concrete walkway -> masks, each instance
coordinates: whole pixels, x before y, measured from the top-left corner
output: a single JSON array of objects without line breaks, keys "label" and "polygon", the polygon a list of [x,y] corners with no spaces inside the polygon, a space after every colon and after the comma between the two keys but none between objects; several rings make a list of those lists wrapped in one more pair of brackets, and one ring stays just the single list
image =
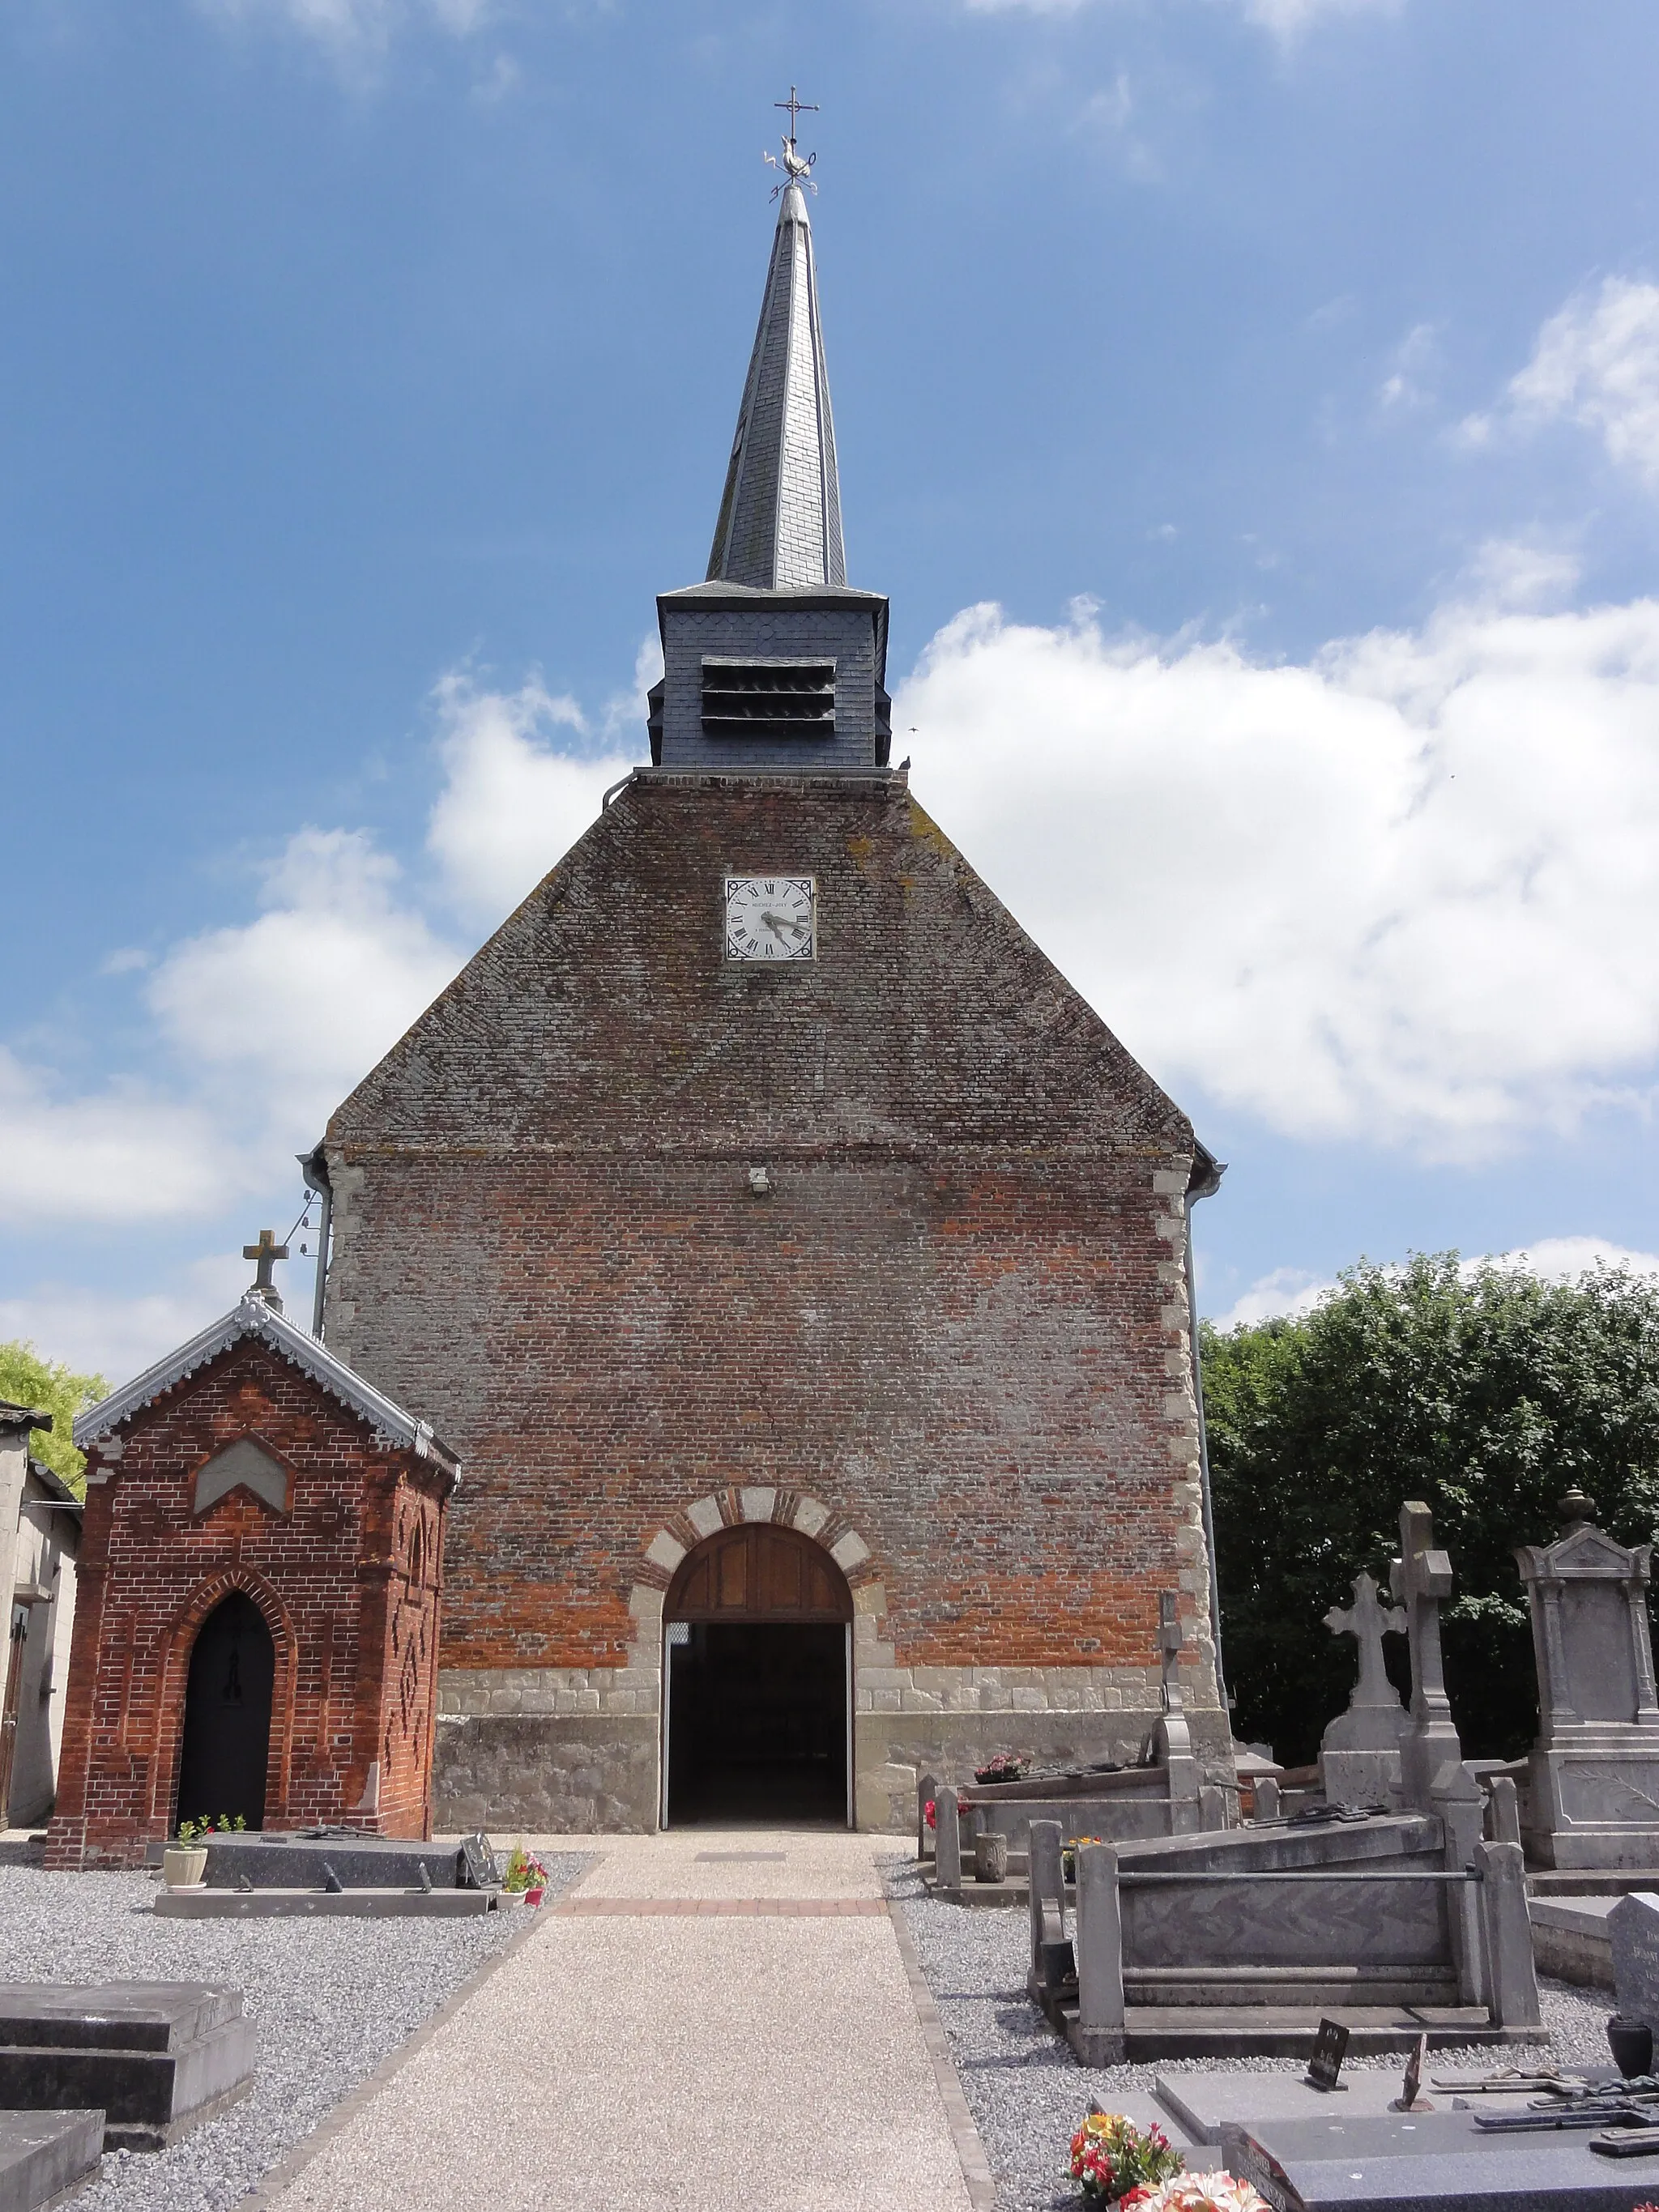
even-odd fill
[{"label": "concrete walkway", "polygon": [[533,1933],[386,2082],[356,2107],[274,2201],[283,2212],[453,2212],[458,2203],[509,2212],[612,2212],[614,2208],[826,2212],[971,2212],[963,2162],[964,2110],[938,2073],[878,1879],[881,1857],[904,1848],[897,1840],[821,1832],[694,1829],[658,1838],[547,1838],[550,1848],[602,1850],[606,1856],[556,1907],[543,1909]]}]

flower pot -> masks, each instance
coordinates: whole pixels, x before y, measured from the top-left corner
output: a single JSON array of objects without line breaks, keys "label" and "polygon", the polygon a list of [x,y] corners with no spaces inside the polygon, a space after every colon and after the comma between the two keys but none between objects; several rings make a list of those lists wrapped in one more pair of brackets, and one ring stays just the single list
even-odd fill
[{"label": "flower pot", "polygon": [[1607,2020],[1606,2033],[1611,2053],[1621,2074],[1627,2079],[1650,2073],[1652,2068],[1654,2037],[1652,2028],[1644,2023],[1617,2014]]},{"label": "flower pot", "polygon": [[526,1905],[532,1907],[538,1906],[544,1899],[544,1889],[538,1886],[527,1889],[524,1894],[524,1901]]},{"label": "flower pot", "polygon": [[203,1887],[208,1852],[205,1846],[169,1844],[164,1849],[162,1866],[164,1885],[170,1890]]},{"label": "flower pot", "polygon": [[975,1879],[983,1882],[1000,1882],[1006,1879],[1008,1861],[1008,1838],[1004,1834],[992,1832],[978,1834],[974,1840]]}]

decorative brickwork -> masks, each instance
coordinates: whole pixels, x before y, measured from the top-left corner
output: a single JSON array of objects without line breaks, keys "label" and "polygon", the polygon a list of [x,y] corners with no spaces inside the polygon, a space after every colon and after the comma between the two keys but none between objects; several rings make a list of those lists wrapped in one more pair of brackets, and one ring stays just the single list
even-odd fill
[{"label": "decorative brickwork", "polygon": [[268,1340],[271,1323],[222,1324],[225,1343],[169,1383],[164,1373],[133,1411],[87,1418],[91,1456],[58,1808],[48,1833],[47,1864],[67,1869],[140,1863],[146,1843],[173,1830],[191,1652],[202,1626],[232,1592],[246,1593],[268,1627],[276,1653],[264,1798],[266,1828],[331,1823],[394,1837],[430,1834],[430,1777],[445,1526],[454,1465],[424,1431],[396,1437],[341,1401],[339,1392]]},{"label": "decorative brickwork", "polygon": [[[855,1760],[860,1819],[883,1826],[912,1820],[915,1771],[1018,1742],[1045,1753],[1134,1758],[1157,1717],[1158,1590],[1178,1589],[1189,1640],[1182,1680],[1201,1755],[1224,1764],[1229,1733],[1215,1697],[1183,1255],[1192,1130],[910,798],[904,776],[641,773],[334,1117],[325,1143],[336,1210],[327,1342],[382,1390],[421,1402],[468,1462],[449,1540],[436,1817],[547,1826],[656,1821],[663,1595],[682,1553],[726,1519],[780,1518],[825,1545],[854,1587]],[[818,880],[819,957],[779,970],[725,962],[720,898],[726,872],[810,872]]]}]

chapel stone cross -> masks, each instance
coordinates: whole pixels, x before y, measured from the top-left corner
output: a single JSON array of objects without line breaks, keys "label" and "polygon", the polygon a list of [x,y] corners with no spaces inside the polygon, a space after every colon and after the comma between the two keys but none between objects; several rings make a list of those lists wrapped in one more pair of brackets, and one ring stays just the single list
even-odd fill
[{"label": "chapel stone cross", "polygon": [[1398,1696],[1386,1673],[1381,1638],[1386,1633],[1407,1633],[1407,1614],[1403,1609],[1380,1606],[1378,1586],[1368,1572],[1361,1571],[1352,1580],[1353,1601],[1348,1608],[1333,1607],[1323,1617],[1324,1623],[1334,1634],[1354,1636],[1358,1652],[1358,1679],[1351,1699],[1351,1708],[1398,1708]]},{"label": "chapel stone cross", "polygon": [[281,1299],[275,1288],[272,1272],[275,1261],[286,1260],[290,1255],[287,1244],[277,1244],[271,1230],[262,1229],[256,1244],[243,1248],[243,1257],[257,1262],[256,1278],[250,1288],[251,1294],[258,1296],[280,1313],[282,1310]]}]

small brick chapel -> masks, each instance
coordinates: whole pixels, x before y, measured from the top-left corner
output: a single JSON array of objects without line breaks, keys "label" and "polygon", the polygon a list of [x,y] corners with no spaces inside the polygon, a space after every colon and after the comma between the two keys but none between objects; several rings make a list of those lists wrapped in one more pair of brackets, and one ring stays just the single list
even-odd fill
[{"label": "small brick chapel", "polygon": [[[998,1750],[1089,1760],[1139,1759],[1161,1714],[1160,1596],[1170,1595],[1185,1637],[1178,1680],[1206,1781],[1233,1783],[1231,1731],[1219,1695],[1190,1256],[1189,1208],[1219,1176],[1188,1120],[1022,929],[890,765],[887,599],[848,585],[813,240],[799,182],[782,191],[759,319],[706,578],[657,602],[665,672],[649,696],[649,761],[338,1109],[305,1166],[325,1210],[313,1338],[254,1301],[76,1427],[94,1449],[82,1571],[87,1589],[55,1860],[123,1851],[199,1802],[191,1735],[199,1651],[239,1651],[244,1697],[270,1676],[269,1747],[243,1797],[268,1822],[331,1819],[417,1830],[428,1817],[420,1762],[434,1758],[431,1814],[440,1828],[636,1829],[740,1816],[907,1826],[920,1773],[956,1777]],[[456,1462],[402,1407],[416,1404],[465,1462],[465,1481],[446,1510]]]},{"label": "small brick chapel", "polygon": [[400,1838],[428,1836],[444,1530],[458,1463],[431,1433],[283,1317],[263,1261],[259,1282],[229,1315],[77,1420],[76,1440],[88,1454],[87,1497],[58,1800],[47,1834],[46,1864],[63,1869],[141,1863],[146,1844],[188,1819],[240,1819],[249,1828],[334,1826]]}]

